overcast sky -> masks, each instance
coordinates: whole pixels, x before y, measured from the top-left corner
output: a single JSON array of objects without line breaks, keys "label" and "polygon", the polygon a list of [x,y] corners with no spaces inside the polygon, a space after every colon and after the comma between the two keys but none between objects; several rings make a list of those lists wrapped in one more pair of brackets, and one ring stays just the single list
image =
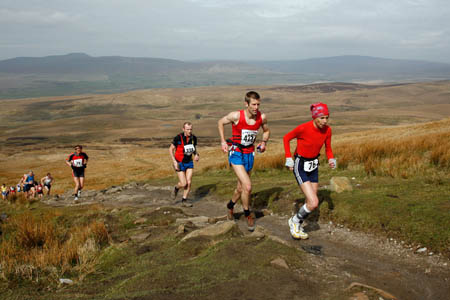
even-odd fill
[{"label": "overcast sky", "polygon": [[83,52],[93,56],[118,55],[136,57],[158,57],[185,60],[210,59],[244,60],[253,59],[278,60],[345,55],[362,55],[391,58],[416,59],[450,63],[450,0],[444,0],[0,0],[0,60],[20,56],[41,56],[65,54],[73,52]]}]

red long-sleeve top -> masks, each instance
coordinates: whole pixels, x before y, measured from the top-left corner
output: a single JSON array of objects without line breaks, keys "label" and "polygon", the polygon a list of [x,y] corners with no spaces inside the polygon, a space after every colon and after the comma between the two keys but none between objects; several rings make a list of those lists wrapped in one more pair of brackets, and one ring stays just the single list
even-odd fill
[{"label": "red long-sleeve top", "polygon": [[295,152],[301,156],[307,158],[314,158],[318,156],[323,145],[325,144],[326,155],[328,159],[334,158],[331,146],[331,138],[332,134],[330,126],[325,126],[321,129],[315,127],[312,120],[298,126],[284,136],[283,140],[285,152],[285,158],[292,157],[290,147],[290,141],[295,138],[297,139],[297,147]]}]

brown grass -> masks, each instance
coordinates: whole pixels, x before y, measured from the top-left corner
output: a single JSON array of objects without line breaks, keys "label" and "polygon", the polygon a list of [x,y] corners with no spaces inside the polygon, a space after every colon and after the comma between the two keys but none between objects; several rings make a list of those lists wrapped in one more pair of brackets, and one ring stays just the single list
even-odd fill
[{"label": "brown grass", "polygon": [[[437,120],[449,116],[448,93],[450,89],[450,82],[424,83],[388,87],[382,86],[368,88],[361,86],[353,89],[330,92],[337,85],[332,83],[305,87],[209,87],[186,89],[152,89],[113,95],[94,95],[21,99],[15,100],[0,100],[3,109],[0,113],[0,166],[0,182],[15,185],[23,174],[31,169],[36,173],[38,180],[50,171],[55,178],[53,193],[67,192],[73,188],[70,169],[63,162],[73,150],[73,145],[80,143],[91,158],[86,173],[86,189],[99,189],[132,181],[140,181],[173,175],[168,149],[172,137],[179,133],[184,121],[191,120],[194,124],[194,132],[199,138],[200,163],[196,165],[196,170],[217,166],[226,167],[226,156],[220,153],[220,145],[218,141],[217,120],[230,111],[242,109],[244,105],[242,97],[248,89],[256,89],[263,97],[261,110],[268,115],[271,137],[268,152],[257,157],[255,168],[282,167],[284,158],[275,156],[283,150],[274,150],[272,141],[280,141],[281,137],[300,123],[310,120],[309,104],[320,99],[329,104],[331,112],[331,124],[335,134],[373,129],[388,125],[407,124]],[[441,164],[444,149],[431,152],[434,162]],[[126,111],[111,111],[107,114],[102,111],[112,105],[118,106]],[[227,137],[231,134],[229,126],[225,129]],[[122,138],[135,142],[123,144]],[[200,120],[194,117],[201,113]],[[79,114],[89,110],[89,114]],[[47,113],[49,118],[43,118]]]},{"label": "brown grass", "polygon": [[0,273],[3,278],[8,280],[23,279],[37,281],[44,277],[56,279],[68,272],[78,271],[79,275],[85,274],[82,271],[91,268],[99,250],[109,242],[108,233],[103,223],[94,221],[89,224],[68,229],[56,224],[55,219],[61,213],[53,211],[38,218],[27,212],[13,217],[3,226],[6,236],[0,243],[0,262],[1,268]]},{"label": "brown grass", "polygon": [[[445,119],[440,121],[417,125],[397,127],[338,136],[333,138],[333,151],[337,158],[339,168],[345,169],[352,165],[362,165],[367,175],[379,175],[402,178],[421,176],[425,173],[435,178],[438,173],[447,172],[450,168],[450,119]],[[256,154],[254,170],[261,170],[273,168],[280,169],[284,168],[285,160],[281,144],[274,144],[264,155]],[[228,164],[225,160],[218,164],[209,166],[206,170],[213,169],[223,169],[228,168]],[[321,165],[327,164],[326,157],[322,148]]]},{"label": "brown grass", "polygon": [[367,174],[372,175],[381,175],[406,178],[426,173],[439,171],[446,172],[450,169],[450,119],[446,119],[441,121],[429,123],[422,125],[409,126],[400,128],[379,130],[368,132],[364,136],[358,136],[350,141],[347,139],[335,143],[334,150],[339,159],[339,168],[346,168],[352,164],[362,164]]}]

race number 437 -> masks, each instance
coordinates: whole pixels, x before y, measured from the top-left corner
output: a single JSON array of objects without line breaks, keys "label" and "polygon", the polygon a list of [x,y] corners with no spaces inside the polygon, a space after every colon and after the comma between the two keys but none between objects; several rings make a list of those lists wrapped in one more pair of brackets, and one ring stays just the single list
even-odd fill
[{"label": "race number 437", "polygon": [[242,131],[241,138],[241,144],[244,146],[249,146],[253,144],[255,142],[257,134],[258,131],[252,130],[243,129]]}]

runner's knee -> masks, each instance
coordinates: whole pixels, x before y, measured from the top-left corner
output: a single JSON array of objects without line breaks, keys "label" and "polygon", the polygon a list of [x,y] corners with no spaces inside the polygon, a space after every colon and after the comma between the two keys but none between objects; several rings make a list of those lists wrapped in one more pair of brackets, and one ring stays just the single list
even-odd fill
[{"label": "runner's knee", "polygon": [[307,200],[308,206],[311,211],[317,208],[319,203],[318,197],[317,196],[313,196],[315,197],[308,198],[308,202]]},{"label": "runner's knee", "polygon": [[249,184],[243,184],[242,187],[243,191],[250,194],[252,189],[252,187],[251,183],[247,183]]}]

